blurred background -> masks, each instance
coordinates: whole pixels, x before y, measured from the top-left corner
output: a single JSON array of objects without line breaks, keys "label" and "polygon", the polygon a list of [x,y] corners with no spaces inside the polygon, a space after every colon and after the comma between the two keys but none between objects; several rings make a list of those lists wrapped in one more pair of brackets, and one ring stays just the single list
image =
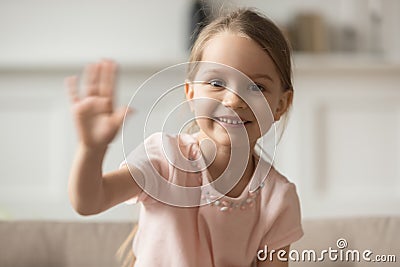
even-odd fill
[{"label": "blurred background", "polygon": [[[64,77],[80,73],[85,64],[110,57],[119,63],[120,71],[117,98],[118,105],[127,105],[133,93],[148,78],[165,67],[187,61],[193,26],[205,17],[213,18],[219,11],[240,6],[250,6],[258,8],[277,23],[285,33],[294,48],[294,67],[295,99],[288,126],[277,150],[277,168],[297,185],[304,217],[311,218],[400,214],[400,0],[313,0],[191,1],[185,0],[149,1],[49,0],[0,0],[0,219],[105,220],[137,220],[139,206],[119,205],[102,214],[89,217],[81,217],[72,210],[67,195],[67,180],[77,141],[70,114],[68,100],[63,83]],[[104,171],[115,170],[124,158],[120,133],[111,145],[105,160]],[[131,139],[139,144],[141,133]],[[148,93],[158,95],[162,92],[155,89]],[[144,99],[143,106],[150,105]]]}]

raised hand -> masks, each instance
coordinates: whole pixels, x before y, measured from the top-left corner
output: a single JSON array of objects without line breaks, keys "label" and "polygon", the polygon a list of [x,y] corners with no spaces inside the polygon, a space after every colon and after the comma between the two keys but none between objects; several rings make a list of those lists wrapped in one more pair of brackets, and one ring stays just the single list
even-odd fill
[{"label": "raised hand", "polygon": [[92,148],[104,148],[111,142],[117,133],[123,121],[127,107],[122,107],[114,110],[113,104],[114,96],[116,71],[117,67],[113,61],[107,60],[102,60],[101,62],[89,65],[85,68],[84,73],[83,91],[85,92],[85,96],[79,96],[78,92],[77,77],[70,77],[66,79],[66,84],[71,100],[71,108],[78,134],[79,140],[86,146]]}]

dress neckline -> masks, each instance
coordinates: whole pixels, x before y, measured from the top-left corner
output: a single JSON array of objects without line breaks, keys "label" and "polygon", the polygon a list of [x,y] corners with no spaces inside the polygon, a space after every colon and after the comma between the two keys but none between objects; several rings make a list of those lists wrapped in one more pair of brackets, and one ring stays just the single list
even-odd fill
[{"label": "dress neckline", "polygon": [[269,173],[271,168],[273,168],[271,164],[258,155],[254,149],[252,153],[254,158],[257,163],[250,179],[238,197],[231,197],[218,191],[212,184],[214,181],[210,180],[211,176],[207,168],[205,168],[206,164],[203,156],[199,157],[198,153],[202,154],[197,137],[199,133],[195,133],[193,134],[186,134],[192,144],[192,153],[193,159],[196,158],[198,164],[199,162],[201,170],[199,172],[201,176],[199,180],[200,180],[201,184],[202,192],[207,198],[209,197],[213,200],[222,200],[222,199],[234,202],[239,202],[247,199],[249,195],[253,195],[257,193],[264,185]]},{"label": "dress neckline", "polygon": [[[267,177],[270,170],[267,167],[271,165],[258,156],[254,150],[253,153],[253,157],[257,163],[250,179],[238,197],[231,197],[218,191],[217,189],[212,186],[209,186],[210,190],[215,195],[219,198],[223,198],[234,201],[243,200],[241,199],[246,198],[249,193],[252,193],[258,190],[264,186]],[[205,186],[211,182],[210,179],[211,175],[206,167],[205,169],[201,171],[202,179],[202,186]],[[205,165],[204,161],[201,162]]]}]

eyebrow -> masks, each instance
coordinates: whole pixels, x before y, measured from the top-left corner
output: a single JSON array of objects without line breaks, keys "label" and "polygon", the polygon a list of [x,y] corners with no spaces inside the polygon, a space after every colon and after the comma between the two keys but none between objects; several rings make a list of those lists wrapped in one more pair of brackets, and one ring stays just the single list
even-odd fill
[{"label": "eyebrow", "polygon": [[261,74],[256,74],[249,76],[248,77],[252,80],[256,79],[257,78],[262,78],[270,80],[271,82],[275,82],[274,81],[270,75],[266,74],[263,74],[259,73]]},{"label": "eyebrow", "polygon": [[207,69],[199,73],[206,74],[210,73],[214,73],[218,74],[223,73],[223,70],[215,69]]},{"label": "eyebrow", "polygon": [[[254,80],[258,78],[263,78],[269,80],[274,83],[274,79],[269,75],[268,74],[258,73],[259,74],[250,75],[252,76],[244,74],[252,80]],[[205,69],[207,70],[203,71],[203,74],[214,73],[221,73],[221,70],[217,69]]]}]

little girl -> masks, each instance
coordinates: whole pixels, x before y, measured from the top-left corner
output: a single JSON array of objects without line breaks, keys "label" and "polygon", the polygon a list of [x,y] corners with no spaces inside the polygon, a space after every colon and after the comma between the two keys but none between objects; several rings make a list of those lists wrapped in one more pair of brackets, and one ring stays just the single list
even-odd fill
[{"label": "little girl", "polygon": [[[201,83],[192,83],[188,80],[185,86],[185,94],[188,102],[205,97],[215,101],[225,108],[235,112],[237,119],[230,117],[200,118],[196,120],[199,130],[196,134],[168,135],[167,140],[170,144],[179,143],[179,148],[174,153],[181,153],[187,158],[213,158],[202,173],[207,178],[191,179],[198,173],[180,171],[164,156],[162,134],[153,134],[126,159],[120,169],[106,174],[102,174],[102,162],[109,143],[113,140],[123,121],[126,108],[113,110],[113,94],[116,65],[112,61],[104,60],[99,63],[88,66],[85,72],[86,81],[84,86],[87,94],[83,97],[78,96],[76,78],[68,78],[67,83],[72,101],[72,109],[80,141],[69,179],[69,194],[72,205],[79,214],[86,215],[96,214],[128,200],[141,202],[140,218],[133,244],[133,251],[136,257],[135,266],[174,266],[181,267],[214,266],[221,267],[230,266],[288,266],[287,258],[291,243],[301,238],[303,234],[301,223],[300,207],[295,185],[273,168],[253,150],[257,141],[265,133],[256,113],[243,98],[227,89],[226,80],[214,79]],[[249,9],[239,9],[213,21],[201,31],[191,51],[190,62],[205,61],[228,66],[249,77],[256,84],[250,90],[259,92],[259,97],[268,103],[270,109],[262,109],[261,114],[271,114],[272,122],[278,122],[291,106],[293,93],[290,49],[283,35],[274,23],[256,11]],[[237,128],[244,129],[248,140],[243,143],[249,146],[248,153],[240,157],[246,161],[245,169],[239,174],[229,174],[238,181],[229,191],[203,205],[184,207],[174,206],[157,199],[146,191],[147,182],[154,180],[152,168],[167,181],[191,181],[200,186],[217,179],[227,168],[234,147],[241,147],[241,143],[233,137]],[[279,258],[271,253],[269,257],[260,257],[260,252],[267,247],[269,252],[282,250]],[[214,155],[210,157],[210,149],[202,146],[204,140],[212,141],[215,146]],[[250,190],[249,185],[260,177],[264,179],[255,190]],[[192,105],[195,113],[199,105]],[[214,193],[218,195],[218,188],[214,188]]]}]

